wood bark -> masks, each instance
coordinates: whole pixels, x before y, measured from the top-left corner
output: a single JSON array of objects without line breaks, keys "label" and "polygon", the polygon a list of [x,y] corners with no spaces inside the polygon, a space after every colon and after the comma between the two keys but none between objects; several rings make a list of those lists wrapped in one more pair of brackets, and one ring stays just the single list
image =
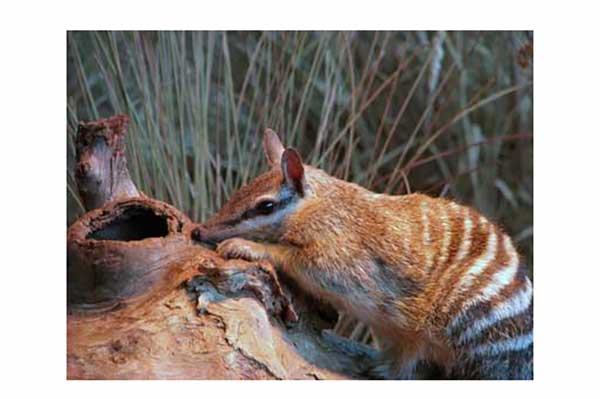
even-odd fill
[{"label": "wood bark", "polygon": [[67,234],[68,263],[67,268],[67,378],[72,379],[334,379],[365,378],[374,353],[370,348],[336,336],[326,329],[332,326],[331,310],[308,297],[265,262],[224,261],[211,250],[193,242],[190,237],[194,224],[187,216],[170,205],[143,195],[131,180],[124,151],[124,141],[128,119],[123,114],[108,119],[80,124],[77,140],[76,176],[79,190],[88,212],[70,227]]}]

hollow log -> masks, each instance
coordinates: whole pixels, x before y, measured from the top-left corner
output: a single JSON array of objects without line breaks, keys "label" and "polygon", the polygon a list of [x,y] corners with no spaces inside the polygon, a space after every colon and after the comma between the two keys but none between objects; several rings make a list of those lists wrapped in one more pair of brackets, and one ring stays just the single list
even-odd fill
[{"label": "hollow log", "polygon": [[222,259],[213,251],[194,242],[190,235],[195,225],[187,216],[170,205],[143,195],[131,180],[124,151],[127,117],[120,115],[108,119],[80,124],[77,140],[76,182],[88,212],[70,227],[67,234],[67,378],[72,379],[334,379],[365,378],[375,353],[368,347],[337,337],[328,330],[334,322],[326,307],[308,297],[266,263]]}]

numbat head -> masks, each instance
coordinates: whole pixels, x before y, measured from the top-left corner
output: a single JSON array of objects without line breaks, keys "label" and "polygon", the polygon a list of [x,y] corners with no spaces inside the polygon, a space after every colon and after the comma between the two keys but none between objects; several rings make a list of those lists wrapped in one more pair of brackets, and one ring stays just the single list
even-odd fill
[{"label": "numbat head", "polygon": [[202,241],[212,243],[218,242],[231,237],[241,237],[249,239],[272,241],[278,241],[285,232],[283,223],[299,204],[313,194],[307,185],[304,166],[298,152],[294,149],[284,149],[276,133],[271,130],[266,130],[263,141],[265,152],[268,162],[272,169],[236,192],[232,196],[222,209],[200,228],[196,234],[200,235]]},{"label": "numbat head", "polygon": [[296,280],[304,289],[368,324],[384,346],[379,364],[374,370],[384,378],[417,378],[417,365],[421,362],[437,364],[446,378],[475,379],[531,379],[533,350],[532,323],[532,288],[510,238],[498,227],[473,210],[445,199],[436,199],[420,194],[393,196],[373,193],[357,185],[337,179],[318,169],[303,164],[297,150],[284,148],[275,132],[266,130],[263,142],[265,153],[271,169],[235,193],[219,212],[194,231],[195,240],[217,244],[217,250],[223,257],[253,260],[266,259]]}]

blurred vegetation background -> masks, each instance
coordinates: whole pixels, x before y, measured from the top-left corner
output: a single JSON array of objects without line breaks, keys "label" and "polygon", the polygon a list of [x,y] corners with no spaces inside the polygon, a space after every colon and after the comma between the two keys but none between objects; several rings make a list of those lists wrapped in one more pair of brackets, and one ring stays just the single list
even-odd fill
[{"label": "blurred vegetation background", "polygon": [[279,132],[286,145],[298,147],[306,163],[379,192],[401,194],[415,191],[454,199],[473,206],[510,233],[532,272],[533,255],[533,32],[69,32],[67,36],[68,55],[67,86],[67,159],[68,225],[83,213],[73,174],[77,122],[126,113],[131,117],[127,147],[130,170],[134,181],[146,194],[173,204],[196,221],[204,220],[222,205],[232,192],[266,169],[261,146],[262,133],[267,126]]}]

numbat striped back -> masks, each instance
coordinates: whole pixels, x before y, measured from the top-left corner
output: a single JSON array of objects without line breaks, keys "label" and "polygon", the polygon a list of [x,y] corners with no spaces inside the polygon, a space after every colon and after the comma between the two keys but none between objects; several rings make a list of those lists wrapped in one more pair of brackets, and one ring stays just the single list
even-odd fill
[{"label": "numbat striped back", "polygon": [[[426,339],[438,353],[433,353],[433,359],[441,362],[444,377],[459,379],[533,379],[533,288],[509,236],[474,210],[444,199],[436,199],[416,194],[399,197],[389,197],[391,201],[397,201],[402,208],[412,214],[408,219],[413,221],[408,229],[410,237],[405,245],[406,253],[412,253],[412,262],[404,266],[404,275],[417,275],[422,271],[423,290],[404,300],[403,306],[414,313],[414,323],[407,327],[426,332]],[[405,365],[394,365],[394,357],[385,360],[379,370],[385,377],[404,376],[415,377],[416,361],[407,370]],[[429,360],[426,352],[421,360]]]},{"label": "numbat striped back", "polygon": [[194,239],[217,244],[217,250],[223,257],[238,257],[254,260],[266,259],[292,278],[305,290],[371,327],[383,347],[382,354],[374,373],[385,378],[422,378],[423,362],[438,365],[444,378],[479,379],[532,379],[533,355],[532,286],[511,240],[502,230],[472,209],[445,199],[436,199],[420,194],[397,196],[377,194],[357,185],[333,177],[318,169],[303,164],[297,151],[283,148],[275,132],[267,131],[264,138],[265,153],[271,169],[234,193],[220,211],[195,230]]}]

